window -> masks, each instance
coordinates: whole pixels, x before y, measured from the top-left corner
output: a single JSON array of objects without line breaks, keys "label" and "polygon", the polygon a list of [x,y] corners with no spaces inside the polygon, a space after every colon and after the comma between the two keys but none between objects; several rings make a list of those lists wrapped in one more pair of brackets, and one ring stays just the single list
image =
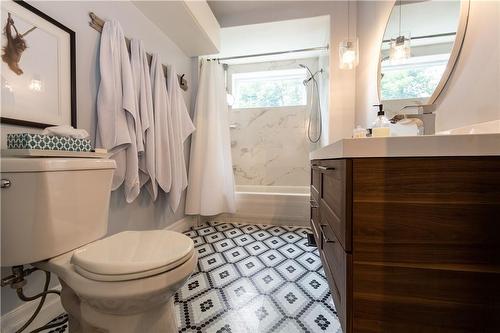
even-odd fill
[{"label": "window", "polygon": [[398,64],[392,64],[388,61],[382,62],[382,70],[383,76],[381,82],[381,94],[382,100],[393,100],[417,98],[426,98],[431,96],[438,84],[447,65],[449,54],[436,54],[436,55],[413,57],[406,59],[404,63]]},{"label": "window", "polygon": [[268,71],[240,73],[232,74],[232,93],[235,99],[232,109],[243,108],[277,107],[292,106],[303,106],[307,105],[307,96],[306,87],[303,83],[307,74],[305,69],[300,68],[298,69],[276,70]]}]

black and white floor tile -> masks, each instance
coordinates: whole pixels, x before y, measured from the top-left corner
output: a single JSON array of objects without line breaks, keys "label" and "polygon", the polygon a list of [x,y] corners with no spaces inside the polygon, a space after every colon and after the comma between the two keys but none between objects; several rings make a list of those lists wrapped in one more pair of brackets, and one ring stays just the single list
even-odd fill
[{"label": "black and white floor tile", "polygon": [[[341,333],[340,323],[336,314],[320,259],[316,248],[307,246],[306,234],[310,232],[308,228],[261,225],[246,225],[210,222],[185,233],[194,241],[199,257],[197,270],[175,296],[175,305],[179,332],[202,333],[289,333],[301,332],[316,333],[322,332],[333,333]],[[51,321],[61,325],[43,332],[60,333],[67,333],[66,315],[62,315]]]},{"label": "black and white floor tile", "polygon": [[225,223],[210,222],[185,233],[195,241],[199,257],[198,269],[175,297],[175,307],[180,328],[179,332],[216,333],[271,333],[318,332],[341,333],[340,324],[338,320],[318,253],[317,248],[307,246],[306,234],[310,232],[308,228],[261,225],[244,225]]},{"label": "black and white floor tile", "polygon": [[51,327],[40,332],[49,333],[69,333],[67,320],[68,318],[67,314],[61,314],[48,323],[46,325]]}]

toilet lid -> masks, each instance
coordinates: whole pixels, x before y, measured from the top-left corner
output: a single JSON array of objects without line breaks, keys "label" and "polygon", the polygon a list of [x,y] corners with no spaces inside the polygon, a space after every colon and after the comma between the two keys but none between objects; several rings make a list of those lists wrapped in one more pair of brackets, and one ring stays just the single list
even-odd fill
[{"label": "toilet lid", "polygon": [[154,275],[177,267],[189,259],[194,251],[194,243],[190,238],[180,233],[166,230],[152,230],[150,231],[125,231],[94,242],[74,251],[71,262],[80,274],[95,280],[110,281],[117,281]]}]

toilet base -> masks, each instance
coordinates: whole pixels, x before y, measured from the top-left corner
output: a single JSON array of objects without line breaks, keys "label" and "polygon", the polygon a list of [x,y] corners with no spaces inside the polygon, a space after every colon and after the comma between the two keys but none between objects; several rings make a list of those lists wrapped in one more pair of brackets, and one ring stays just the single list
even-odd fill
[{"label": "toilet base", "polygon": [[174,311],[174,302],[172,297],[164,303],[158,305],[143,312],[126,315],[121,315],[106,313],[99,311],[77,296],[70,287],[69,287],[61,280],[62,287],[61,296],[61,302],[69,317],[69,333],[133,333],[154,332],[171,333],[178,332]]}]

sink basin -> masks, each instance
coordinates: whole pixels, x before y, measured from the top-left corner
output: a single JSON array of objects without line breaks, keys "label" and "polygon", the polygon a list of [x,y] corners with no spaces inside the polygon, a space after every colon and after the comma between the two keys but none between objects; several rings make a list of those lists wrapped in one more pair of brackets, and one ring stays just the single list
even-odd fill
[{"label": "sink basin", "polygon": [[500,119],[492,121],[479,123],[466,126],[448,130],[435,133],[437,135],[449,135],[472,134],[485,134],[500,133]]}]

